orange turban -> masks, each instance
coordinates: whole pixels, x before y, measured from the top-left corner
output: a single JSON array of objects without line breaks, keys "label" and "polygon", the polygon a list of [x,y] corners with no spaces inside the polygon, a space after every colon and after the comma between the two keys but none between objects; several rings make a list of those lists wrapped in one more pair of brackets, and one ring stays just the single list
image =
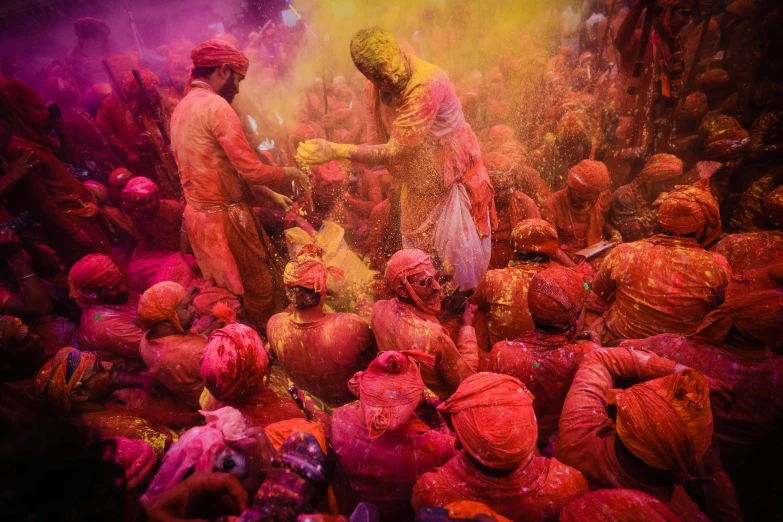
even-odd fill
[{"label": "orange turban", "polygon": [[90,254],[81,259],[71,267],[68,277],[70,289],[70,297],[83,307],[86,303],[87,297],[84,292],[89,289],[99,289],[105,287],[118,285],[124,281],[124,276],[114,262],[109,256],[102,254]]},{"label": "orange turban", "polygon": [[[131,70],[125,74],[123,82],[122,89],[126,97],[131,99],[141,97],[141,90]],[[148,69],[139,69],[139,72],[146,89],[151,93],[157,89],[159,82],[157,75]]]},{"label": "orange turban", "polygon": [[298,252],[295,259],[286,265],[283,278],[285,285],[290,288],[295,286],[311,289],[321,294],[325,294],[327,289],[327,276],[329,273],[338,278],[342,276],[343,271],[335,267],[327,267],[322,258],[323,250],[315,244],[306,244]]},{"label": "orange turban", "polygon": [[603,489],[588,493],[566,506],[560,513],[559,522],[592,522],[596,521],[611,522],[633,522],[637,521],[654,522],[680,522],[679,518],[657,499],[646,493],[630,489]]},{"label": "orange turban", "polygon": [[179,306],[186,294],[186,290],[180,285],[174,282],[166,281],[154,285],[145,291],[139,300],[138,307],[138,319],[141,325],[145,327],[150,327],[156,324],[167,320],[171,322],[179,332],[184,333],[184,329],[181,325],[177,311]]},{"label": "orange turban", "polygon": [[233,71],[242,76],[246,76],[249,66],[249,61],[245,54],[229,43],[223,40],[215,39],[211,39],[202,43],[192,50],[191,55],[192,62],[195,67],[219,67],[227,63]]},{"label": "orange turban", "polygon": [[772,289],[748,293],[732,294],[715,310],[706,315],[701,325],[693,335],[703,338],[713,344],[723,344],[729,334],[732,327],[745,337],[759,341],[775,351],[783,347],[783,289]]},{"label": "orange turban", "polygon": [[610,188],[611,180],[609,172],[604,163],[587,159],[580,162],[569,171],[567,182],[567,187],[579,194],[593,195],[597,195]]},{"label": "orange turban", "polygon": [[[62,414],[71,413],[71,392],[96,373],[99,369],[98,364],[99,360],[96,354],[92,352],[80,351],[74,348],[67,347],[59,350],[52,359],[47,362],[39,371],[36,377],[35,388],[36,394],[45,399],[50,408],[57,413]],[[72,374],[67,378],[69,359],[80,355],[79,364],[74,368]]]},{"label": "orange turban", "polygon": [[589,118],[586,113],[580,110],[572,110],[565,113],[559,120],[556,129],[556,136],[557,140],[561,145],[566,146],[590,145],[591,141],[590,130],[590,123]]},{"label": "orange turban", "polygon": [[683,162],[675,156],[670,154],[660,153],[652,156],[645,165],[639,175],[640,178],[644,178],[652,182],[665,181],[673,178],[682,176],[683,172]]},{"label": "orange turban", "polygon": [[535,450],[538,433],[537,423],[533,407],[533,397],[521,381],[508,375],[492,373],[477,373],[464,380],[452,396],[437,408],[453,427],[461,444],[472,457],[482,464],[493,469],[509,469],[517,467]]},{"label": "orange turban", "polygon": [[155,194],[159,194],[160,190],[158,186],[154,182],[147,178],[143,177],[135,177],[130,179],[124,189],[122,189],[121,196],[123,204],[131,208],[141,199],[143,199]]},{"label": "orange turban", "polygon": [[783,185],[781,185],[765,196],[763,200],[763,211],[766,218],[776,226],[783,228]]},{"label": "orange turban", "polygon": [[513,229],[511,235],[512,247],[514,252],[531,253],[543,254],[552,257],[556,254],[559,247],[558,236],[555,227],[546,221],[534,218],[521,221]]},{"label": "orange turban", "polygon": [[652,467],[676,472],[685,478],[697,470],[699,462],[711,445],[713,432],[713,418],[710,406],[708,385],[703,375],[696,370],[688,369],[681,372],[635,385],[617,394],[615,400],[617,408],[616,425],[617,433],[623,443],[633,454]]},{"label": "orange turban", "polygon": [[[678,185],[665,199],[660,207],[658,215],[660,226],[665,231],[683,235],[695,233],[707,227],[712,230],[706,235],[713,240],[720,232],[721,221],[719,207],[717,201],[709,192],[692,186]],[[702,244],[709,244],[706,237]]]},{"label": "orange turban", "polygon": [[541,324],[559,327],[573,326],[589,294],[589,287],[580,274],[573,270],[562,267],[551,267],[536,273],[531,280],[528,292],[528,306],[533,319]]},{"label": "orange turban", "polygon": [[422,399],[425,387],[416,360],[431,366],[435,363],[435,357],[422,352],[408,351],[401,352],[387,351],[379,354],[365,371],[356,372],[347,385],[359,398],[370,438],[377,438],[386,431],[398,428],[407,422]]},{"label": "orange turban", "polygon": [[385,274],[386,280],[392,290],[396,289],[406,280],[408,276],[420,273],[433,266],[430,255],[418,249],[404,249],[394,253],[388,262]]},{"label": "orange turban", "polygon": [[268,366],[268,357],[264,349],[262,340],[253,329],[245,325],[235,323],[214,331],[210,336],[201,359],[201,375],[207,389],[213,397],[219,401],[229,403],[241,400],[261,386]]}]

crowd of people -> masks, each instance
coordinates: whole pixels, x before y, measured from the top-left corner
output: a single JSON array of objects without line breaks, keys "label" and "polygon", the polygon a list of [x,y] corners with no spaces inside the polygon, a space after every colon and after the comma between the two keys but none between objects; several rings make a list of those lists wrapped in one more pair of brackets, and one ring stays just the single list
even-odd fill
[{"label": "crowd of people", "polygon": [[155,50],[156,63],[134,52],[109,55],[110,27],[95,17],[76,21],[77,47],[26,83],[6,67],[0,83],[0,336],[0,462],[0,509],[9,520],[438,521],[768,521],[783,512],[780,438],[783,419],[783,196],[783,64],[779,55],[783,9],[773,0],[608,0],[567,7],[555,38],[539,41],[520,28],[518,47],[482,70],[446,70],[426,58],[445,46],[436,32],[397,36],[375,25],[355,33],[347,50],[356,68],[309,82],[292,123],[268,108],[273,97],[285,96],[290,70],[269,57],[271,36],[221,34],[200,43],[177,41]]}]

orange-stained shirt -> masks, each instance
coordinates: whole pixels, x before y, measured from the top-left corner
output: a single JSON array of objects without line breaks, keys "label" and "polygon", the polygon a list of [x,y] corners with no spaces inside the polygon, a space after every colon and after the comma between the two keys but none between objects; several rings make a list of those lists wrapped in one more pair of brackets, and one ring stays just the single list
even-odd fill
[{"label": "orange-stained shirt", "polygon": [[783,231],[775,230],[761,231],[726,235],[709,250],[726,258],[734,273],[739,274],[752,270],[783,262]]},{"label": "orange-stained shirt", "polygon": [[609,191],[602,192],[594,206],[584,210],[575,210],[571,204],[567,189],[563,189],[551,195],[541,206],[541,214],[543,219],[551,223],[557,230],[560,242],[573,250],[579,250],[595,244],[604,238],[603,229],[606,223],[611,206],[612,195]]},{"label": "orange-stained shirt", "polygon": [[172,335],[151,339],[149,333],[142,338],[139,348],[140,354],[151,375],[158,380],[172,392],[192,407],[199,407],[199,402],[204,386],[200,371],[200,361],[206,345],[206,338],[202,335],[190,333],[182,335]]}]

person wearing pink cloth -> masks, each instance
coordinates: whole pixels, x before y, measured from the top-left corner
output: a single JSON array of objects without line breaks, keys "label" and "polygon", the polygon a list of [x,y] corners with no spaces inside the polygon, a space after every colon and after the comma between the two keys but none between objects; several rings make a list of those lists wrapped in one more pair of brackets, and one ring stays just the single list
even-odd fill
[{"label": "person wearing pink cloth", "polygon": [[271,318],[267,326],[267,334],[272,350],[288,376],[298,388],[311,394],[332,407],[341,406],[352,399],[347,383],[356,371],[366,367],[377,353],[376,343],[367,321],[352,313],[325,313],[323,309],[326,292],[326,282],[329,271],[322,259],[322,250],[313,243],[302,247],[293,261],[286,266],[284,280],[286,287],[292,295],[293,311],[277,314]]},{"label": "person wearing pink cloth", "polygon": [[565,398],[578,367],[585,354],[600,346],[591,341],[577,341],[575,337],[580,328],[582,311],[589,292],[581,275],[573,270],[562,267],[552,267],[538,272],[532,277],[527,296],[528,307],[535,327],[533,331],[523,333],[514,340],[495,344],[489,356],[487,371],[510,375],[522,381],[534,396],[534,408],[538,424],[538,441],[542,451],[557,433],[557,425]]},{"label": "person wearing pink cloth", "polygon": [[643,492],[630,489],[602,489],[589,493],[574,501],[561,511],[559,522],[593,522],[597,521],[628,522],[682,522],[679,518],[657,499]]},{"label": "person wearing pink cloth", "polygon": [[507,375],[491,373],[477,373],[464,381],[453,395],[437,408],[455,432],[462,451],[443,466],[423,475],[414,486],[412,502],[415,509],[425,506],[444,507],[454,502],[466,500],[481,502],[497,513],[513,520],[556,521],[561,510],[571,502],[588,492],[587,482],[580,472],[554,459],[536,456],[537,424],[532,404],[533,397],[519,380]]},{"label": "person wearing pink cloth", "polygon": [[186,205],[184,219],[191,246],[204,278],[214,279],[217,284],[240,297],[252,323],[263,330],[270,316],[284,309],[284,299],[279,256],[252,212],[250,185],[265,188],[271,185],[296,182],[308,188],[308,178],[295,168],[283,168],[264,165],[247,142],[239,117],[230,104],[238,92],[240,83],[247,73],[249,62],[246,56],[228,43],[220,40],[209,40],[196,47],[191,54],[194,67],[187,93],[174,111],[171,121],[171,144],[179,170]]},{"label": "person wearing pink cloth", "polygon": [[373,307],[371,324],[380,351],[398,351],[411,350],[422,351],[435,357],[434,363],[422,366],[422,376],[426,385],[442,399],[450,396],[463,380],[475,372],[478,365],[478,348],[475,331],[472,325],[476,309],[475,305],[468,304],[462,316],[456,346],[436,316],[441,308],[438,275],[428,254],[418,249],[405,249],[395,253],[389,261],[385,275],[388,286],[396,295],[392,300],[378,300]]},{"label": "person wearing pink cloth", "polygon": [[193,318],[190,308],[189,296],[182,286],[173,282],[162,282],[151,287],[139,298],[138,311],[139,322],[147,331],[140,343],[140,354],[151,375],[160,381],[171,391],[191,407],[198,407],[204,387],[200,372],[200,361],[208,340],[202,335],[188,332]]},{"label": "person wearing pink cloth", "polygon": [[334,411],[331,426],[331,441],[339,462],[334,485],[335,493],[342,512],[350,514],[359,502],[367,502],[378,506],[382,520],[398,521],[413,520],[414,513],[409,504],[414,484],[420,476],[444,464],[456,454],[453,436],[445,430],[432,429],[414,413],[425,395],[425,386],[420,374],[418,361],[432,358],[420,352],[405,352],[387,351],[378,355],[365,371],[356,373],[349,383],[350,390],[359,397],[359,404],[346,405]]},{"label": "person wearing pink cloth", "polygon": [[97,352],[110,361],[124,360],[129,363],[140,363],[139,344],[144,334],[139,325],[137,316],[138,296],[129,292],[125,276],[110,257],[100,254],[91,254],[78,261],[70,270],[68,278],[71,296],[81,308],[82,312],[79,327],[79,346],[83,349]]}]

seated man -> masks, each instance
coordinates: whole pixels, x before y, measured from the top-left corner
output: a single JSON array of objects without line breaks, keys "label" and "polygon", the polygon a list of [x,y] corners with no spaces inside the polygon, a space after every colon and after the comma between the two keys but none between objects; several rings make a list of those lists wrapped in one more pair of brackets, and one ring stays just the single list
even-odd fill
[{"label": "seated man", "polygon": [[593,323],[591,328],[601,334],[604,343],[617,339],[639,339],[663,333],[686,333],[696,328],[707,313],[718,306],[723,298],[723,292],[731,277],[731,270],[723,256],[705,251],[698,243],[720,230],[720,217],[717,203],[709,193],[695,187],[679,186],[662,203],[659,213],[659,222],[663,233],[643,240],[618,246],[605,259],[593,280],[593,290],[598,297],[594,309],[603,313],[603,319]]},{"label": "seated man", "polygon": [[201,374],[205,387],[200,402],[203,410],[214,411],[226,406],[231,406],[239,410],[252,425],[263,427],[278,421],[294,418],[305,418],[305,415],[292,399],[279,397],[276,393],[263,384],[268,365],[268,358],[259,335],[251,327],[234,323],[213,332],[208,341],[201,360]]},{"label": "seated man", "polygon": [[478,364],[478,350],[475,331],[472,325],[476,306],[469,304],[464,311],[456,346],[436,316],[441,306],[439,292],[440,286],[437,280],[438,275],[428,254],[418,249],[405,249],[395,253],[389,261],[386,271],[386,281],[389,287],[397,295],[393,300],[379,300],[374,306],[372,314],[372,327],[380,351],[418,350],[434,356],[434,364],[422,366],[422,376],[426,385],[441,398],[449,397],[463,380],[475,372]]},{"label": "seated man", "polygon": [[412,502],[415,509],[424,506],[444,507],[456,501],[467,500],[481,502],[499,514],[514,520],[530,520],[555,521],[563,507],[588,492],[587,482],[580,472],[553,459],[535,456],[537,433],[537,424],[532,405],[533,398],[520,381],[507,375],[488,373],[478,373],[465,380],[451,398],[438,407],[455,431],[463,451],[442,467],[423,475],[414,486]]},{"label": "seated man", "polygon": [[622,235],[623,241],[628,242],[636,241],[660,233],[660,227],[658,221],[658,208],[661,204],[660,196],[665,194],[674,187],[683,175],[683,164],[681,160],[670,154],[656,154],[648,160],[641,172],[631,183],[619,187],[612,196],[611,217],[612,224]]},{"label": "seated man", "polygon": [[561,511],[559,522],[593,522],[599,520],[610,520],[620,522],[642,521],[647,522],[676,522],[680,519],[657,499],[643,492],[630,489],[603,489],[591,492],[574,501]]},{"label": "seated man", "polygon": [[527,219],[519,223],[512,231],[510,242],[515,256],[507,268],[489,270],[471,298],[471,302],[477,306],[481,312],[485,313],[490,345],[481,347],[480,355],[485,360],[488,351],[498,342],[515,339],[525,332],[532,331],[534,325],[527,305],[529,284],[534,275],[549,266],[551,257],[555,255],[559,248],[557,233],[552,225],[540,219]]},{"label": "seated man", "polygon": [[110,257],[100,254],[93,254],[84,257],[72,267],[69,273],[70,296],[78,303],[82,310],[79,328],[79,347],[85,350],[96,351],[107,360],[114,362],[124,359],[129,363],[140,364],[139,344],[144,334],[137,321],[138,296],[129,293],[125,277]]},{"label": "seated man", "polygon": [[204,388],[200,372],[200,361],[206,345],[206,337],[188,331],[193,319],[188,295],[183,287],[173,282],[163,282],[155,285],[146,291],[139,300],[138,311],[138,321],[147,331],[140,343],[140,354],[150,374],[191,407],[199,407],[199,400]]},{"label": "seated man", "polygon": [[347,384],[354,373],[366,367],[377,353],[375,341],[367,321],[352,313],[325,313],[323,310],[328,270],[321,257],[322,250],[314,244],[307,244],[300,249],[295,260],[287,265],[283,277],[285,285],[292,295],[293,311],[280,313],[271,317],[267,326],[267,334],[272,350],[285,371],[296,386],[323,401],[329,406],[336,407],[352,400]]},{"label": "seated man", "polygon": [[0,381],[4,382],[24,379],[34,376],[49,357],[37,336],[31,334],[30,329],[18,318],[7,315],[0,315]]},{"label": "seated man", "polygon": [[359,404],[346,405],[334,411],[331,426],[331,439],[339,464],[334,486],[341,512],[350,514],[359,502],[367,502],[378,506],[382,520],[402,521],[414,519],[410,499],[414,485],[420,476],[444,464],[456,454],[453,436],[427,426],[414,412],[424,396],[425,386],[421,378],[417,360],[432,358],[419,352],[404,352],[388,351],[380,354],[363,373],[358,371],[350,383],[351,390],[359,397]]},{"label": "seated man", "polygon": [[[726,515],[709,520],[739,520],[733,488],[723,472],[707,468],[707,461],[703,459],[712,442],[712,417],[708,385],[704,376],[696,371],[649,353],[624,348],[604,349],[595,349],[585,356],[573,380],[560,416],[556,457],[580,470],[589,481],[592,489],[607,488],[630,488],[649,493],[662,502],[682,520],[708,520],[681,486],[686,477],[702,472],[705,497],[714,512]],[[612,390],[617,379],[634,379],[643,382],[625,390]],[[617,421],[612,421],[606,409],[611,404],[617,405]]]},{"label": "seated man", "polygon": [[490,261],[490,268],[505,268],[512,259],[511,243],[511,235],[514,228],[524,220],[541,218],[540,212],[534,200],[516,187],[516,175],[511,172],[491,172],[490,176],[495,192],[495,203],[498,217],[496,226],[492,229],[492,253]]},{"label": "seated man", "polygon": [[552,267],[539,272],[533,276],[528,292],[527,299],[535,330],[524,333],[513,341],[497,343],[492,349],[487,366],[487,371],[510,375],[522,381],[534,396],[534,408],[538,422],[539,443],[542,449],[557,432],[557,425],[565,398],[573,378],[584,355],[599,345],[589,341],[578,341],[574,338],[581,324],[580,317],[589,292],[581,275],[573,270],[561,267]]}]

